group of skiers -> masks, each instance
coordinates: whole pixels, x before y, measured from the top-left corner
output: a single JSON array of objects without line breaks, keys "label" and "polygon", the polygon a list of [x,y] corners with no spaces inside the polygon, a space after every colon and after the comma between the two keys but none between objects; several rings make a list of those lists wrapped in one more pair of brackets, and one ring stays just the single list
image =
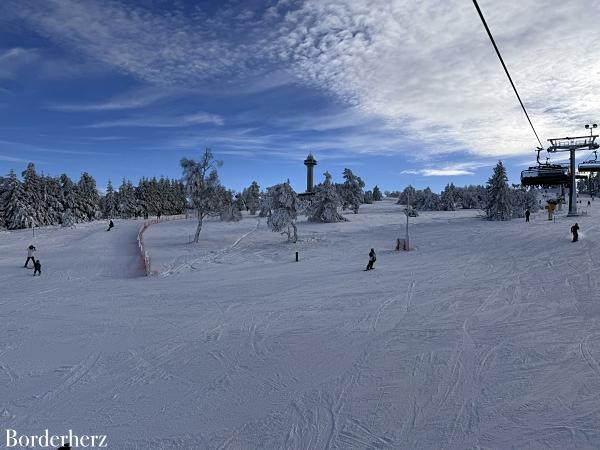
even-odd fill
[{"label": "group of skiers", "polygon": [[[35,258],[34,254],[37,249],[34,245],[29,245],[27,252],[27,258],[25,263],[23,267],[28,269],[28,264],[30,260],[32,261],[34,270],[33,276],[37,275],[41,276],[41,264],[40,260]],[[110,220],[107,231],[110,231],[114,226],[113,220]]]},{"label": "group of skiers", "polygon": [[[579,237],[578,235],[579,227],[578,223],[575,223],[571,228],[571,233],[573,237],[571,242],[577,242]],[[530,210],[526,208],[525,213],[525,221],[529,223],[530,215]],[[588,205],[589,207],[590,203],[588,200]]]}]

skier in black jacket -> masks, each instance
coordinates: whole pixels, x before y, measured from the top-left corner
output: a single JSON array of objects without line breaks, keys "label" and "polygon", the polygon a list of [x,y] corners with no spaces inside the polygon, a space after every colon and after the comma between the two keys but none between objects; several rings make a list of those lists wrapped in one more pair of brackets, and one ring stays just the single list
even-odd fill
[{"label": "skier in black jacket", "polygon": [[34,271],[33,276],[35,276],[37,272],[40,277],[41,275],[41,264],[39,259],[38,259],[34,261]]},{"label": "skier in black jacket", "polygon": [[105,231],[110,231],[114,226],[114,224],[112,220],[110,220],[108,227],[109,228]]},{"label": "skier in black jacket", "polygon": [[573,241],[571,242],[577,242],[578,240],[578,233],[579,227],[577,223],[571,227],[571,232],[573,235]]},{"label": "skier in black jacket", "polygon": [[374,268],[373,266],[375,261],[376,261],[376,254],[373,247],[369,253],[369,261],[367,266],[365,270],[370,270]]}]

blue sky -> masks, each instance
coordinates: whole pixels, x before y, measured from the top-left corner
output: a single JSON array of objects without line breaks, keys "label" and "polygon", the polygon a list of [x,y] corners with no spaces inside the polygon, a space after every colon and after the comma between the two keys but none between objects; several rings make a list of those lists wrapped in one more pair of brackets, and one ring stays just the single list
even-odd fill
[{"label": "blue sky", "polygon": [[[345,166],[354,170],[371,187],[377,183],[383,190],[403,189],[407,184],[439,190],[450,181],[459,185],[485,183],[497,159],[505,161],[512,182],[518,182],[518,172],[533,162],[535,141],[470,1],[355,0],[179,1],[141,0],[137,2],[54,0],[6,0],[0,3],[0,173],[23,170],[28,161],[35,162],[39,170],[56,176],[64,171],[76,179],[83,170],[93,173],[102,189],[109,178],[117,185],[124,176],[136,182],[142,176],[180,177],[179,158],[197,156],[207,146],[225,163],[219,172],[225,185],[238,191],[255,179],[264,187],[289,179],[299,192],[305,188],[304,156],[311,151],[318,159],[317,179],[328,169],[338,181]],[[479,1],[542,139],[575,134],[587,123],[600,121],[600,104],[595,100],[600,82],[600,63],[591,56],[599,33],[595,22],[600,6],[582,1],[535,0],[498,2]]]}]

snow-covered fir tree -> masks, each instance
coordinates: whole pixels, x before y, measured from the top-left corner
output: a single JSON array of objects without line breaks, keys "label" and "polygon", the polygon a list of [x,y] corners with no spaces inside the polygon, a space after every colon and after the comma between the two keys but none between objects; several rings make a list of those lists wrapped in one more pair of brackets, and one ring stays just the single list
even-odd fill
[{"label": "snow-covered fir tree", "polygon": [[222,195],[220,216],[220,220],[228,222],[234,221],[238,221],[242,219],[242,214],[238,204],[236,203],[236,199],[233,198],[233,194],[230,190],[224,191]]},{"label": "snow-covered fir tree", "polygon": [[112,218],[117,217],[118,213],[117,207],[118,203],[117,194],[114,189],[110,180],[109,180],[107,185],[106,192],[103,202],[103,218]]},{"label": "snow-covered fir tree", "polygon": [[234,197],[234,204],[235,206],[240,212],[246,210],[246,206],[244,198],[242,194],[243,193],[236,193]]},{"label": "snow-covered fir tree", "polygon": [[120,187],[118,193],[118,204],[117,208],[120,217],[125,219],[132,218],[137,216],[137,202],[135,193],[135,189],[131,181],[123,179]]},{"label": "snow-covered fir tree", "polygon": [[43,225],[56,225],[61,223],[62,219],[62,215],[64,211],[64,207],[62,201],[62,197],[61,186],[58,179],[48,176],[41,176],[42,192],[42,200],[45,211],[43,217]]},{"label": "snow-covered fir tree", "polygon": [[432,211],[436,211],[441,209],[441,201],[439,195],[435,193],[433,193],[429,187],[417,192],[416,199],[414,204],[415,208],[419,210]]},{"label": "snow-covered fir tree", "polygon": [[399,194],[397,204],[408,205],[409,201],[411,206],[415,205],[417,198],[417,190],[411,185],[409,185]]},{"label": "snow-covered fir tree", "polygon": [[351,169],[345,168],[343,172],[344,183],[338,186],[338,190],[342,203],[342,207],[344,210],[348,208],[352,210],[356,214],[358,213],[363,197],[363,188],[365,184],[360,177],[354,175]]},{"label": "snow-covered fir tree", "polygon": [[383,196],[378,186],[376,184],[372,191],[373,197],[373,201],[381,201],[383,198]]},{"label": "snow-covered fir tree", "polygon": [[27,227],[32,221],[31,212],[26,201],[26,196],[24,188],[12,169],[3,185],[1,202],[3,211],[4,226],[9,229],[17,229]]},{"label": "snow-covered fir tree", "polygon": [[508,183],[508,179],[505,168],[501,160],[495,167],[492,175],[487,184],[487,203],[485,209],[486,216],[488,220],[510,220],[512,216],[511,193]]},{"label": "snow-covered fir tree", "polygon": [[36,172],[34,163],[29,163],[26,169],[22,172],[24,192],[25,196],[24,201],[27,208],[27,220],[26,227],[45,225],[45,209],[42,194],[43,189],[42,185],[42,181],[40,177]]},{"label": "snow-covered fir tree", "polygon": [[216,169],[216,168],[222,164],[214,159],[211,151],[206,149],[200,161],[195,161],[184,157],[181,161],[186,188],[192,207],[197,211],[198,223],[194,239],[195,244],[198,242],[204,218],[213,215],[219,215],[222,208],[224,188],[221,186]]},{"label": "snow-covered fir tree", "polygon": [[449,183],[442,192],[440,197],[441,203],[441,207],[446,211],[455,211],[457,207],[457,204],[459,200],[459,196],[458,195],[457,190],[453,183]]},{"label": "snow-covered fir tree", "polygon": [[539,210],[539,205],[537,197],[537,193],[535,189],[517,188],[519,189],[513,189],[511,197],[512,217],[515,218],[524,217],[525,213],[525,210],[529,209],[531,213]]},{"label": "snow-covered fir tree", "polygon": [[268,188],[265,197],[265,206],[269,211],[267,222],[270,229],[275,232],[279,232],[287,235],[288,241],[296,242],[298,238],[296,222],[297,216],[297,193],[291,188],[289,181]]},{"label": "snow-covered fir tree", "polygon": [[255,215],[257,211],[260,207],[260,188],[257,182],[253,181],[249,187],[245,189],[244,201],[246,206],[248,210],[251,215]]},{"label": "snow-covered fir tree", "polygon": [[332,223],[348,220],[338,212],[338,208],[341,204],[339,196],[335,187],[331,182],[332,176],[328,171],[324,173],[325,178],[324,182],[316,187],[314,196],[308,207],[306,212],[309,221],[313,222]]},{"label": "snow-covered fir tree", "polygon": [[77,185],[75,200],[76,199],[74,211],[75,216],[81,221],[89,221],[97,219],[100,215],[100,198],[94,178],[88,172],[83,172]]}]

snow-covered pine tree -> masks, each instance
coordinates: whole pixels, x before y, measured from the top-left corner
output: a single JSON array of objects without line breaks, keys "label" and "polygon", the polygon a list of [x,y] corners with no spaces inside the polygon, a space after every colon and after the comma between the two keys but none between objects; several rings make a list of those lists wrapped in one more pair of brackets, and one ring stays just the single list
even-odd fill
[{"label": "snow-covered pine tree", "polygon": [[339,193],[342,203],[342,208],[345,209],[347,208],[352,209],[355,214],[357,214],[363,198],[363,188],[365,184],[360,177],[354,175],[351,169],[345,168],[343,172],[343,177],[345,180],[339,187]]},{"label": "snow-covered pine tree", "polygon": [[410,207],[414,206],[417,200],[416,190],[412,185],[408,185],[400,194],[398,198],[397,204],[407,205],[410,198]]},{"label": "snow-covered pine tree", "polygon": [[137,213],[146,219],[148,218],[150,211],[150,199],[149,184],[147,179],[141,178],[138,183],[138,185],[134,190],[137,208]]},{"label": "snow-covered pine tree", "polygon": [[241,211],[236,203],[236,200],[234,200],[232,191],[228,190],[224,190],[221,201],[222,205],[220,213],[220,220],[228,222],[233,221],[238,221],[242,219]]},{"label": "snow-covered pine tree", "polygon": [[511,192],[508,183],[508,176],[501,160],[495,167],[492,175],[487,184],[487,203],[485,209],[487,220],[510,220],[512,215]]},{"label": "snow-covered pine tree", "polygon": [[383,198],[383,196],[380,190],[376,184],[372,191],[373,193],[373,201],[381,201]]},{"label": "snow-covered pine tree", "polygon": [[0,202],[3,206],[3,210],[4,226],[8,229],[18,229],[26,227],[32,221],[30,208],[26,201],[26,194],[23,186],[17,177],[15,173],[11,170],[8,177],[5,181]]},{"label": "snow-covered pine tree", "polygon": [[296,222],[297,216],[297,193],[291,188],[289,181],[268,188],[265,197],[266,207],[270,211],[267,222],[269,227],[272,231],[287,235],[288,241],[297,242],[298,239]]},{"label": "snow-covered pine tree", "polygon": [[433,193],[429,187],[428,187],[423,190],[421,195],[417,197],[415,206],[417,210],[433,211],[437,211],[441,209],[441,203],[439,195],[435,193]]},{"label": "snow-covered pine tree", "polygon": [[511,199],[512,217],[515,218],[524,217],[526,208],[530,210],[530,212],[536,212],[539,208],[536,191],[532,189],[526,190],[525,188],[511,189]]},{"label": "snow-covered pine tree", "polygon": [[249,187],[245,191],[245,196],[244,200],[248,210],[251,215],[255,215],[257,211],[260,207],[260,188],[257,182],[253,181]]},{"label": "snow-covered pine tree", "polygon": [[118,201],[117,197],[117,193],[115,192],[111,182],[109,179],[107,186],[103,204],[103,217],[108,219],[117,217],[118,213],[117,208]]},{"label": "snow-covered pine tree", "polygon": [[27,220],[25,226],[28,227],[44,225],[46,223],[45,212],[45,206],[43,200],[43,188],[41,178],[36,172],[34,164],[30,162],[27,166],[26,170],[22,172],[24,193],[25,193],[24,201],[27,206]]},{"label": "snow-covered pine tree", "polygon": [[97,190],[94,178],[88,172],[83,172],[77,185],[76,194],[76,204],[73,212],[78,219],[82,221],[90,221],[99,217],[100,213],[100,196]]},{"label": "snow-covered pine tree", "polygon": [[42,199],[45,210],[43,225],[56,225],[61,223],[64,209],[62,198],[61,186],[58,179],[50,176],[41,176],[42,190]]},{"label": "snow-covered pine tree", "polygon": [[328,171],[324,173],[325,178],[324,182],[316,187],[315,194],[310,204],[307,209],[307,215],[310,222],[332,223],[336,222],[344,221],[348,220],[337,211],[341,203],[339,196],[335,187],[331,182],[332,176]]},{"label": "snow-covered pine tree", "polygon": [[197,210],[198,223],[194,239],[194,243],[198,242],[204,218],[211,215],[218,215],[222,208],[223,193],[224,189],[220,184],[216,167],[219,167],[222,163],[214,159],[211,151],[207,148],[199,162],[185,158],[181,159],[181,164],[187,192],[191,202],[192,207]]},{"label": "snow-covered pine tree", "polygon": [[70,227],[75,227],[75,219],[70,208],[68,208],[62,213],[61,222],[61,226],[65,228]]},{"label": "snow-covered pine tree", "polygon": [[267,196],[266,192],[262,192],[260,193],[259,202],[259,217],[267,217],[269,216],[271,212],[267,198]]},{"label": "snow-covered pine tree", "polygon": [[441,205],[444,211],[455,211],[457,206],[458,198],[457,192],[456,188],[453,183],[448,183],[441,194]]},{"label": "snow-covered pine tree", "polygon": [[117,208],[119,212],[119,216],[126,219],[136,217],[137,215],[137,203],[135,193],[135,189],[130,181],[123,178],[121,186],[119,188],[118,194],[118,198],[119,202]]}]

